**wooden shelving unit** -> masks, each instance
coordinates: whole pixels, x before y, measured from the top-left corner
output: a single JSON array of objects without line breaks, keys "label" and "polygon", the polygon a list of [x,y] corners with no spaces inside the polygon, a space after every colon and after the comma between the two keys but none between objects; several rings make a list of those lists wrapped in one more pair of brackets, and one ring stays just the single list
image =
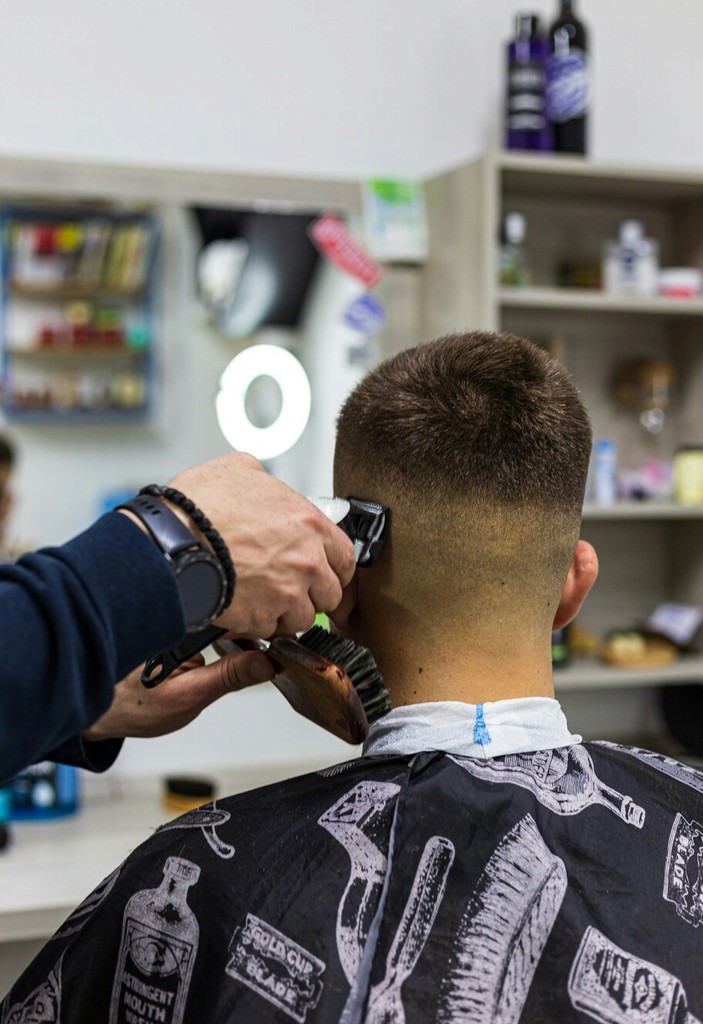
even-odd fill
[{"label": "wooden shelving unit", "polygon": [[665,668],[639,669],[629,669],[610,666],[595,659],[577,659],[565,667],[555,670],[554,676],[556,692],[604,689],[630,688],[640,686],[650,686],[673,685],[684,683],[699,683],[703,677],[703,656],[687,655],[672,665]]},{"label": "wooden shelving unit", "polygon": [[636,520],[653,521],[686,520],[696,521],[703,520],[703,505],[683,505],[670,501],[653,500],[639,501],[621,500],[609,505],[586,504],[583,509],[583,518],[587,521],[621,521]]},{"label": "wooden shelving unit", "polygon": [[6,351],[14,358],[23,358],[34,360],[58,359],[59,360],[93,358],[91,357],[112,359],[127,358],[131,359],[146,355],[146,351],[121,345],[84,344],[79,346],[63,345],[56,345],[51,348],[28,347],[8,347]]},{"label": "wooden shelving unit", "polygon": [[[433,337],[465,327],[510,331],[557,349],[578,383],[591,414],[596,438],[615,438],[622,467],[634,469],[648,459],[671,459],[678,445],[703,442],[703,299],[615,296],[594,289],[559,288],[559,265],[566,260],[599,261],[604,241],[617,235],[619,223],[628,217],[643,220],[648,235],[659,239],[662,266],[703,266],[703,174],[598,163],[580,158],[496,153],[426,183],[431,244],[422,282],[423,337]],[[584,505],[583,536],[594,544],[600,556],[600,577],[580,616],[580,625],[602,637],[610,630],[634,628],[663,600],[703,605],[703,506],[681,506],[669,501],[619,501],[609,506]],[[617,405],[611,387],[619,363],[636,358],[666,359],[676,365],[677,379],[664,431],[657,438],[645,434],[634,412]],[[703,657],[692,656],[666,669],[635,672],[577,660],[556,674],[557,690],[604,690],[703,682]],[[524,287],[500,287],[497,271],[500,224],[505,213],[516,210],[525,215],[532,282]]]},{"label": "wooden shelving unit", "polygon": [[611,295],[599,290],[528,286],[520,288],[500,288],[497,294],[498,304],[504,309],[564,310],[577,312],[624,313],[655,315],[663,317],[703,317],[703,300],[686,298],[619,296]]}]

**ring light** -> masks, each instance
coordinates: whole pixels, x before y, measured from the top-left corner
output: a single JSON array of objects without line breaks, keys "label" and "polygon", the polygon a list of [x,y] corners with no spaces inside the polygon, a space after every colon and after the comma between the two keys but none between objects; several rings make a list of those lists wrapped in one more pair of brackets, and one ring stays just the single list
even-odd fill
[{"label": "ring light", "polygon": [[[248,452],[262,461],[273,458],[291,448],[299,439],[307,425],[311,406],[311,391],[308,378],[300,362],[287,350],[277,345],[259,344],[245,349],[232,360],[222,375],[216,402],[216,412],[220,428],[228,443],[235,449]],[[262,376],[271,377],[281,390],[281,410],[275,421],[266,427],[256,427],[247,414],[245,404],[247,392],[254,380]]]}]

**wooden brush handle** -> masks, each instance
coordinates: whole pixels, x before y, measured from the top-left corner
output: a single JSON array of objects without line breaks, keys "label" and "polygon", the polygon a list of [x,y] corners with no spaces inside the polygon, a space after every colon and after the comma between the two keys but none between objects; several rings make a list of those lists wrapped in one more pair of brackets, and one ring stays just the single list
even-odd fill
[{"label": "wooden brush handle", "polygon": [[[368,731],[368,721],[363,706],[351,679],[341,667],[328,659],[311,651],[293,638],[279,637],[272,640],[265,652],[278,671],[272,682],[297,712],[346,742],[356,745],[362,743]],[[220,653],[228,653],[235,649],[264,649],[255,641],[239,640],[235,641],[221,640],[214,645]]]}]

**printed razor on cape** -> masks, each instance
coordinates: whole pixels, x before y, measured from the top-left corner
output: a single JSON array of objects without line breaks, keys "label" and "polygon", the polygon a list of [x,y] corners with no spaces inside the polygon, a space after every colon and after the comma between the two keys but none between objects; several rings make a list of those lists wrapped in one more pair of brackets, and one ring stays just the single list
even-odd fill
[{"label": "printed razor on cape", "polygon": [[[309,498],[317,507],[351,539],[354,545],[357,567],[369,567],[377,558],[384,542],[389,510],[386,506],[370,501],[352,497],[346,498]],[[227,633],[226,629],[212,624],[204,629],[186,636],[180,645],[170,650],[159,653],[147,661],[141,676],[142,684],[148,688],[153,688],[162,682],[180,665]]]}]

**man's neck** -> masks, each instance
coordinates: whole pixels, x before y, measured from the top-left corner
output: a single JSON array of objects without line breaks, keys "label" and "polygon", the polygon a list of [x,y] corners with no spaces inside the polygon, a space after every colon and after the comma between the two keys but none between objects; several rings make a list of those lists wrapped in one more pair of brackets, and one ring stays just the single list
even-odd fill
[{"label": "man's neck", "polygon": [[523,643],[507,634],[503,644],[487,642],[486,638],[474,641],[471,636],[442,631],[421,630],[403,634],[379,632],[365,640],[370,648],[390,693],[393,707],[432,701],[461,701],[474,704],[523,697],[554,697],[550,642],[548,636],[542,644]]}]

